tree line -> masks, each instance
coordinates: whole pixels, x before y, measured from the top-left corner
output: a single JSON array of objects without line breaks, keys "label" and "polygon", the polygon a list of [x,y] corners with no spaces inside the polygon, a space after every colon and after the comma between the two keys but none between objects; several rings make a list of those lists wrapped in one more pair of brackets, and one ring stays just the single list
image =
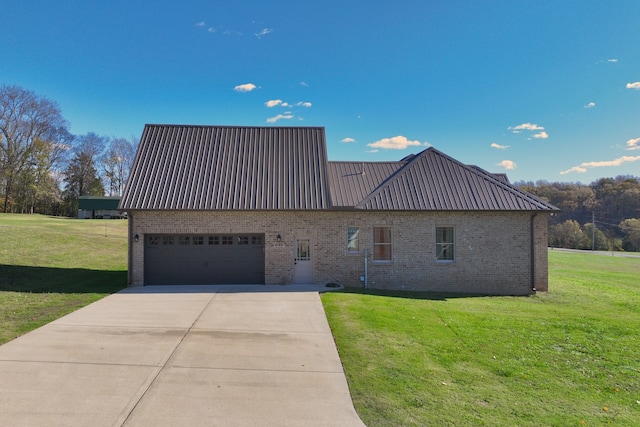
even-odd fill
[{"label": "tree line", "polygon": [[35,213],[73,217],[77,216],[79,196],[121,196],[135,155],[138,140],[134,137],[128,138],[100,136],[92,132],[82,135],[72,135],[69,130],[69,123],[65,120],[57,103],[47,98],[17,86],[2,85],[0,89],[0,209],[6,213]]},{"label": "tree line", "polygon": [[578,249],[613,250],[640,251],[640,178],[627,175],[622,175],[614,178],[602,178],[587,185],[578,183],[520,182],[516,183],[517,187],[537,196],[561,209],[559,213],[551,217],[549,223],[549,246]]}]

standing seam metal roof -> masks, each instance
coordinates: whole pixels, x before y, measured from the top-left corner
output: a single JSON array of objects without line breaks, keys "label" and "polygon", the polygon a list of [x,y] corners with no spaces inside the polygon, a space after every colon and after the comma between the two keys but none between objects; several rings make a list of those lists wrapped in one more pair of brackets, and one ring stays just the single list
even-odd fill
[{"label": "standing seam metal roof", "polygon": [[147,125],[143,133],[128,183],[122,198],[120,208],[150,210],[162,209],[177,210],[223,210],[320,209],[330,208],[330,200],[326,167],[327,162],[324,129],[317,127],[251,127]]},{"label": "standing seam metal roof", "polygon": [[558,211],[555,207],[511,185],[504,175],[494,175],[478,167],[465,165],[433,148],[429,148],[416,155],[408,156],[398,162],[327,162],[324,127],[267,127],[146,125],[143,133],[130,176],[119,206],[123,210],[321,210],[332,209],[450,211]]}]

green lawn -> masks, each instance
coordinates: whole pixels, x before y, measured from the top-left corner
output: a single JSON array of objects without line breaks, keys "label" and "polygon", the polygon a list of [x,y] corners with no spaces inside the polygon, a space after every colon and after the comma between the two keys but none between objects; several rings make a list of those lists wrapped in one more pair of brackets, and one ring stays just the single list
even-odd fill
[{"label": "green lawn", "polygon": [[126,286],[127,252],[127,220],[83,220],[33,215],[0,214],[0,344],[38,327],[118,290]]},{"label": "green lawn", "polygon": [[[636,426],[640,417],[640,259],[565,253],[550,251],[550,292],[527,297],[462,297],[457,295],[349,292],[323,294],[322,298],[349,382],[356,408],[367,426],[588,426],[609,424]],[[5,342],[126,286],[127,222],[120,220],[77,220],[41,216],[0,214],[0,344]]]},{"label": "green lawn", "polygon": [[323,294],[322,298],[347,376],[356,408],[367,426],[590,426],[606,424],[640,426],[640,259],[552,252],[550,256],[550,292],[527,297],[460,297],[455,295],[384,293],[353,291]]}]

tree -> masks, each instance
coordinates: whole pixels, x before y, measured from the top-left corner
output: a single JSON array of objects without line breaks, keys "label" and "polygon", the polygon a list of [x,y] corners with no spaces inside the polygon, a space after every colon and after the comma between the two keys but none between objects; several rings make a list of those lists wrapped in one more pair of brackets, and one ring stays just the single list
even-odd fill
[{"label": "tree", "polygon": [[640,219],[626,219],[620,223],[620,227],[622,231],[625,235],[622,242],[622,246],[625,251],[640,251]]},{"label": "tree", "polygon": [[127,180],[135,155],[137,142],[133,137],[130,141],[124,138],[114,138],[111,141],[108,149],[102,158],[102,166],[104,174],[105,182],[109,195],[114,196],[121,196]]},{"label": "tree", "polygon": [[568,220],[560,224],[551,227],[549,235],[550,245],[565,248],[570,248],[574,249],[578,248],[580,242],[583,237],[583,232],[578,222],[574,220]]},{"label": "tree", "polygon": [[50,146],[52,152],[56,151],[55,147],[67,144],[70,139],[67,122],[62,116],[59,106],[53,101],[17,86],[10,86],[2,85],[0,89],[0,181],[3,198],[3,212],[9,211],[14,194],[14,188],[30,159],[38,143]]},{"label": "tree", "polygon": [[74,147],[74,154],[63,174],[63,180],[65,184],[64,199],[65,209],[67,216],[74,216],[78,206],[78,198],[81,196],[103,196],[105,192],[104,188],[96,167],[96,160],[101,154],[104,149],[107,139],[91,132],[84,135],[76,137]]},{"label": "tree", "polygon": [[586,223],[583,228],[583,235],[579,243],[579,248],[589,250],[593,249],[598,250],[608,250],[609,246],[605,234],[591,223]]}]

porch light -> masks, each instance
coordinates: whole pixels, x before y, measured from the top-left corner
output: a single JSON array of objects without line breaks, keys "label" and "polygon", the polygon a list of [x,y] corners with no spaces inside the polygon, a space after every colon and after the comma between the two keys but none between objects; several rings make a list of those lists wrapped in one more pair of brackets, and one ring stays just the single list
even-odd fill
[{"label": "porch light", "polygon": [[276,238],[277,243],[278,242],[281,242],[282,238],[280,234],[278,234]]},{"label": "porch light", "polygon": [[133,238],[134,242],[138,242],[139,240],[139,235],[137,234],[135,234]]}]

